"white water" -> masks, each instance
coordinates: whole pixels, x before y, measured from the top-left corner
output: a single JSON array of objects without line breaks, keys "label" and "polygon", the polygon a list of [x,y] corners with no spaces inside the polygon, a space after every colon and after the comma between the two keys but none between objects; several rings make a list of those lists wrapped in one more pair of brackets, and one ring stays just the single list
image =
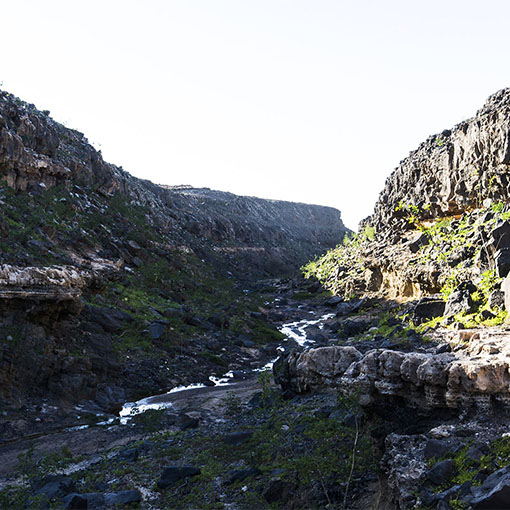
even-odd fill
[{"label": "white water", "polygon": [[306,331],[305,331],[307,327],[319,324],[319,329],[323,329],[323,322],[332,317],[334,317],[334,314],[330,313],[322,316],[318,319],[314,320],[304,320],[298,321],[291,323],[285,324],[278,330],[289,338],[294,339],[300,346],[304,346],[306,342],[307,343],[313,342],[307,339]]},{"label": "white water", "polygon": [[[126,402],[119,414],[121,424],[127,424],[133,416],[144,412],[150,409],[171,409],[174,405],[170,402],[161,402],[161,395],[147,397],[135,402]],[[306,333],[306,327],[317,325],[322,330],[324,321],[334,316],[334,314],[328,313],[317,319],[311,320],[302,320],[282,325],[278,330],[282,333],[289,339],[295,340],[301,347],[308,343],[313,343],[313,340],[308,339]],[[215,386],[227,386],[232,384],[232,380],[234,376],[233,372],[229,371],[221,377],[209,376],[209,380],[213,382]],[[165,394],[169,394],[201,388],[205,388],[207,385],[200,383],[194,383],[186,386],[178,386],[171,389]],[[254,372],[260,372],[272,370],[273,365],[277,358],[265,364],[263,367],[251,370]],[[284,346],[280,346],[276,349],[281,352],[285,350]],[[108,424],[112,419],[101,424]]]},{"label": "white water", "polygon": [[[173,407],[172,402],[152,402],[156,399],[158,400],[161,398],[162,394],[144,398],[136,402],[129,402],[125,403],[119,414],[121,424],[126,424],[134,416],[150,409],[169,409]],[[209,380],[213,382],[215,386],[227,386],[231,384],[234,376],[233,371],[229,371],[221,377],[209,376]],[[199,383],[194,383],[186,386],[178,386],[173,388],[166,393],[167,395],[173,393],[207,387],[205,384]]]}]

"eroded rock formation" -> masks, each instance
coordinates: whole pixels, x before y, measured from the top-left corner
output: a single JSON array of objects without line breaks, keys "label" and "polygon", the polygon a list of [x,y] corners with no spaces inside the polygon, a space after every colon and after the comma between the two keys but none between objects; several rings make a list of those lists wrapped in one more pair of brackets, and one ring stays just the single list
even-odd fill
[{"label": "eroded rock formation", "polygon": [[130,176],[124,169],[104,161],[83,135],[54,121],[48,114],[6,92],[0,91],[0,300],[0,397],[10,402],[35,395],[71,402],[91,398],[104,408],[130,394],[149,393],[196,379],[195,368],[199,358],[205,381],[211,373],[223,374],[232,359],[245,361],[246,353],[235,343],[241,330],[263,344],[270,339],[263,334],[264,315],[250,316],[247,309],[258,307],[244,291],[257,278],[293,272],[311,257],[340,242],[346,231],[338,211],[332,208],[247,197],[187,186],[162,186]]},{"label": "eroded rock formation", "polygon": [[[4,264],[0,266],[0,299],[56,300],[77,300],[82,294],[84,289],[94,284],[98,284],[103,278],[99,271],[85,270],[74,267],[57,266],[51,267],[17,267]],[[115,264],[111,264],[107,268],[110,273]]]},{"label": "eroded rock formation", "polygon": [[380,232],[405,217],[405,209],[398,208],[399,204],[405,205],[412,204],[419,208],[418,215],[419,219],[434,218],[462,214],[466,211],[479,206],[485,198],[506,201],[509,193],[510,177],[510,89],[503,89],[488,98],[484,106],[477,112],[476,116],[438,134],[431,136],[406,158],[399,165],[387,180],[384,188],[375,206],[375,213],[363,223],[374,225]]},{"label": "eroded rock formation", "polygon": [[8,93],[0,91],[0,181],[5,180],[10,187],[20,192],[38,192],[58,185],[70,188],[79,185],[78,193],[94,191],[106,196],[120,192],[126,195],[134,206],[143,206],[150,209],[150,222],[154,227],[166,230],[176,242],[199,252],[201,257],[213,258],[219,254],[221,262],[244,275],[252,269],[273,274],[294,270],[316,254],[336,245],[348,231],[342,223],[339,211],[326,207],[238,196],[228,193],[182,186],[161,186],[133,177],[121,168],[106,162],[81,133],[67,128],[51,119],[47,112],[42,112]]},{"label": "eroded rock formation", "polygon": [[392,172],[375,206],[375,213],[362,222],[359,238],[349,246],[334,250],[330,258],[323,259],[315,273],[326,287],[339,294],[369,295],[403,300],[436,294],[449,282],[461,283],[467,280],[478,284],[484,272],[494,270],[498,277],[505,277],[510,269],[509,201],[510,169],[509,149],[510,131],[510,89],[505,89],[490,97],[476,116],[427,139]]},{"label": "eroded rock formation", "polygon": [[290,389],[298,393],[324,388],[339,390],[347,394],[359,391],[360,403],[365,406],[384,404],[385,399],[396,398],[405,402],[408,406],[424,410],[438,408],[468,409],[472,407],[488,411],[494,406],[506,407],[510,402],[510,336],[504,331],[494,328],[481,331],[469,330],[451,334],[451,342],[456,348],[451,352],[437,353],[424,349],[420,352],[402,352],[397,350],[375,349],[362,353],[352,346],[336,346],[313,348],[300,352],[295,351],[280,359],[275,368],[275,377],[284,389]]}]

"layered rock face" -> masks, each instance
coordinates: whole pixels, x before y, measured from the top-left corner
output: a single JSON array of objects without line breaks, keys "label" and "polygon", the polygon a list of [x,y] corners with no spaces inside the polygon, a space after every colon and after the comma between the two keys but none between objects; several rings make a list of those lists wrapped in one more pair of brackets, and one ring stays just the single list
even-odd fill
[{"label": "layered rock face", "polygon": [[72,401],[91,399],[119,402],[128,393],[152,392],[196,379],[197,356],[205,374],[224,373],[229,364],[246,358],[236,342],[240,333],[252,335],[262,346],[271,336],[264,336],[264,318],[249,316],[260,304],[242,291],[259,278],[293,272],[308,259],[341,241],[346,231],[338,210],[326,207],[254,198],[186,186],[161,186],[131,176],[121,168],[106,162],[81,133],[64,127],[39,110],[8,93],[0,92],[0,301],[0,398],[23,399],[28,395],[47,396]]},{"label": "layered rock face", "polygon": [[104,265],[101,269],[85,270],[70,266],[34,267],[19,267],[6,265],[0,265],[0,300],[12,299],[45,300],[63,301],[79,299],[85,289],[103,281],[109,275],[119,270],[114,264]]},{"label": "layered rock face", "polygon": [[227,253],[235,251],[236,243],[245,244],[252,247],[272,245],[274,249],[278,249],[283,257],[289,257],[289,249],[300,251],[305,247],[306,251],[321,250],[328,246],[334,246],[348,231],[341,222],[339,212],[332,208],[305,204],[238,196],[230,193],[197,188],[181,188],[170,190],[171,198],[177,209],[189,211],[190,216],[185,224],[185,228],[216,243],[227,242],[232,243],[223,250]]},{"label": "layered rock face", "polygon": [[486,270],[495,270],[498,277],[506,277],[510,268],[509,202],[510,166],[510,89],[505,89],[491,96],[474,118],[464,121],[451,129],[430,137],[400,163],[390,176],[375,206],[375,213],[361,223],[361,234],[355,243],[333,252],[313,273],[330,289],[337,294],[369,294],[395,299],[417,298],[437,293],[449,282],[478,281]]},{"label": "layered rock face", "polygon": [[[475,117],[430,138],[400,164],[388,179],[376,205],[374,214],[363,222],[363,229],[357,239],[330,252],[318,262],[309,263],[309,272],[339,296],[361,295],[407,302],[422,298],[410,312],[410,317],[416,324],[437,317],[444,326],[459,320],[457,326],[464,329],[463,318],[469,316],[472,324],[481,324],[499,314],[504,318],[503,294],[497,288],[510,269],[508,262],[510,251],[510,213],[508,196],[510,180],[510,89],[505,89],[490,97]],[[464,408],[474,405],[490,408],[489,402],[507,404],[509,383],[506,335],[499,330],[488,329],[480,334],[459,333],[461,339],[450,339],[455,352],[438,354],[425,345],[417,352],[376,349],[361,353],[352,344],[314,349],[288,355],[278,376],[282,383],[298,392],[325,386],[340,388],[348,392],[358,387],[365,405],[370,405],[387,396],[401,399],[411,406],[431,409],[437,407]],[[353,339],[339,338],[340,344]],[[407,327],[406,319],[398,319]]]},{"label": "layered rock face", "polygon": [[418,213],[419,219],[434,218],[460,214],[481,204],[485,198],[506,201],[509,193],[510,177],[510,89],[504,89],[491,96],[474,117],[436,135],[432,135],[405,159],[399,165],[387,180],[375,207],[375,213],[363,223],[373,225],[380,232],[405,216],[405,209],[396,210],[400,204],[412,204],[421,209]]},{"label": "layered rock face", "polygon": [[132,204],[149,207],[154,225],[170,232],[176,241],[210,257],[219,252],[223,263],[246,274],[251,268],[275,274],[294,269],[316,254],[336,245],[348,230],[343,226],[339,211],[332,208],[239,196],[210,190],[185,187],[163,187],[133,177],[122,169],[104,161],[100,153],[91,147],[81,133],[64,127],[51,119],[47,114],[5,92],[0,92],[0,180],[5,179],[10,187],[20,192],[37,191],[59,185],[68,187],[76,185],[108,195],[121,192],[129,196]]},{"label": "layered rock face", "polygon": [[437,353],[433,351],[403,352],[397,350],[375,349],[362,353],[352,346],[335,346],[314,348],[300,352],[293,352],[280,359],[275,369],[275,377],[282,387],[299,393],[325,388],[338,389],[345,393],[359,392],[360,403],[365,406],[383,405],[390,399],[399,399],[409,406],[423,411],[438,408],[468,409],[474,407],[486,412],[494,406],[507,406],[510,400],[508,389],[510,385],[510,351],[508,334],[500,329],[492,329],[483,331],[469,330],[451,334],[451,343],[457,346],[453,352]]},{"label": "layered rock face", "polygon": [[[507,508],[510,483],[508,472],[508,412],[510,405],[510,357],[508,329],[510,290],[510,88],[492,95],[475,117],[428,139],[392,172],[376,205],[374,214],[362,223],[359,235],[306,266],[304,275],[313,276],[336,295],[335,319],[324,327],[324,346],[283,353],[274,366],[275,378],[289,394],[329,390],[358,397],[368,420],[375,416],[387,423],[381,468],[386,484],[388,508]],[[351,303],[363,303],[364,311],[351,312]]]}]

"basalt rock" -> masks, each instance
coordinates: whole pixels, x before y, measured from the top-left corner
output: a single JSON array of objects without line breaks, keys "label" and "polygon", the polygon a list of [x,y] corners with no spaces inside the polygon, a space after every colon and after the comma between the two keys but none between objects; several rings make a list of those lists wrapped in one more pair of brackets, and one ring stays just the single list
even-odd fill
[{"label": "basalt rock", "polygon": [[171,466],[164,469],[161,476],[160,480],[156,483],[159,489],[165,489],[170,487],[180,480],[190,477],[196,476],[201,474],[201,470],[198,468],[187,466],[181,467],[177,467]]},{"label": "basalt rock", "polygon": [[472,313],[474,305],[471,295],[477,290],[475,285],[470,282],[464,282],[456,288],[448,298],[444,312],[445,317],[450,317],[463,312],[466,313]]},{"label": "basalt rock", "polygon": [[[244,352],[234,348],[228,321],[232,316],[250,335],[255,322],[268,318],[263,314],[255,320],[244,320],[243,291],[257,278],[294,272],[303,262],[341,241],[347,231],[336,208],[252,198],[188,186],[161,186],[133,177],[121,168],[106,162],[82,134],[55,122],[50,116],[10,94],[0,91],[0,336],[0,397],[12,402],[34,396],[62,400],[92,400],[106,409],[118,407],[120,395],[158,392],[180,382],[194,382],[198,360],[202,373],[218,373],[231,363],[244,361]],[[232,303],[210,303],[219,310],[209,313],[204,301],[231,288]],[[255,338],[262,347],[265,341]]]},{"label": "basalt rock", "polygon": [[[342,223],[339,211],[333,208],[250,197],[242,197],[229,193],[188,186],[161,186],[133,177],[121,168],[106,162],[81,133],[67,128],[51,119],[47,114],[5,92],[0,91],[0,178],[16,191],[38,193],[58,185],[66,187],[78,186],[81,192],[93,189],[107,197],[119,192],[128,196],[132,204],[149,207],[153,226],[171,232],[176,244],[181,244],[209,259],[221,260],[222,264],[245,275],[252,272],[276,274],[293,271],[316,254],[336,245],[348,231]],[[138,267],[143,263],[143,247],[133,240],[127,241],[124,247],[115,246],[125,261]],[[89,209],[94,204],[85,197],[80,203],[68,205]],[[9,227],[0,223],[0,231]]]},{"label": "basalt rock", "polygon": [[[392,495],[392,499],[396,502],[396,507],[400,509],[411,508],[416,500],[416,491],[425,477],[427,469],[424,461],[423,452],[426,443],[426,439],[422,436],[408,436],[392,433],[387,436],[385,442],[385,448],[386,454],[383,458],[381,464],[387,474],[387,484]],[[413,452],[410,456],[408,452]]]},{"label": "basalt rock", "polygon": [[505,202],[507,198],[510,181],[510,89],[503,89],[488,98],[487,102],[477,113],[475,117],[464,121],[452,128],[431,136],[406,158],[400,164],[388,179],[376,205],[374,214],[365,222],[374,226],[379,231],[385,230],[391,225],[396,225],[405,215],[405,210],[397,206],[401,204],[413,204],[421,209],[418,213],[420,219],[432,218],[463,214],[466,210],[479,206],[482,200],[487,197]]},{"label": "basalt rock", "polygon": [[472,507],[477,510],[488,510],[497,508],[501,510],[510,509],[510,470],[508,466],[497,471],[488,477],[479,488],[474,488],[474,497],[471,501]]},{"label": "basalt rock", "polygon": [[352,258],[346,257],[346,250],[337,257],[338,261],[316,273],[328,289],[339,295],[375,295],[392,299],[420,298],[438,293],[447,282],[479,281],[486,270],[495,270],[498,276],[505,277],[510,269],[510,225],[508,221],[510,177],[510,89],[505,89],[490,97],[484,107],[472,118],[429,138],[399,164],[387,180],[376,204],[374,213],[361,223],[360,230],[370,234],[365,238],[361,237],[351,249]]}]

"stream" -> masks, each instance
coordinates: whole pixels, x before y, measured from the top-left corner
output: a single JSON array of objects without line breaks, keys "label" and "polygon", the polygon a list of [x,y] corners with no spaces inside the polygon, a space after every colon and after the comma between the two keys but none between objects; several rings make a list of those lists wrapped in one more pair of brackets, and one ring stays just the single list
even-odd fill
[{"label": "stream", "polygon": [[[228,371],[220,377],[209,376],[209,381],[214,384],[207,385],[200,383],[196,383],[185,386],[178,386],[165,393],[146,397],[135,402],[126,402],[123,406],[119,414],[121,424],[127,424],[133,416],[144,412],[150,409],[156,410],[173,408],[175,397],[182,399],[186,392],[195,392],[198,390],[210,391],[220,387],[231,387],[239,383],[235,381],[233,371]],[[286,336],[286,337],[277,349],[280,352],[284,352],[295,343],[301,346],[306,346],[313,345],[314,340],[307,338],[307,328],[314,326],[322,330],[325,321],[334,316],[332,312],[313,319],[304,319],[284,324],[277,329]],[[275,358],[261,367],[250,370],[252,374],[258,373],[272,369],[273,365],[277,358]],[[99,424],[106,425],[115,421],[115,417]]]},{"label": "stream", "polygon": [[[244,401],[248,401],[260,388],[256,375],[261,372],[271,369],[276,358],[258,367],[242,373],[245,377],[238,377],[238,374],[230,370],[219,377],[210,376],[208,385],[199,383],[183,386],[178,386],[163,394],[153,395],[134,402],[125,402],[118,416],[98,415],[100,427],[83,424],[59,427],[40,433],[25,435],[6,442],[2,446],[2,464],[0,468],[0,488],[7,483],[12,483],[1,477],[7,477],[16,469],[19,454],[25,451],[30,441],[34,443],[38,456],[67,448],[75,455],[92,455],[91,459],[84,464],[72,465],[69,469],[84,469],[97,458],[97,452],[103,450],[107,445],[109,450],[141,438],[139,430],[130,423],[133,417],[150,409],[167,409],[177,413],[188,412],[198,409],[208,412],[221,421],[226,399],[233,393]],[[312,346],[316,341],[312,338],[318,329],[322,330],[325,322],[334,314],[321,312],[312,312],[303,308],[302,312],[298,309],[294,313],[308,318],[284,323],[277,329],[286,336],[276,350],[281,353],[298,346]],[[91,414],[84,407],[76,406],[76,414],[79,420],[82,413]]]}]

